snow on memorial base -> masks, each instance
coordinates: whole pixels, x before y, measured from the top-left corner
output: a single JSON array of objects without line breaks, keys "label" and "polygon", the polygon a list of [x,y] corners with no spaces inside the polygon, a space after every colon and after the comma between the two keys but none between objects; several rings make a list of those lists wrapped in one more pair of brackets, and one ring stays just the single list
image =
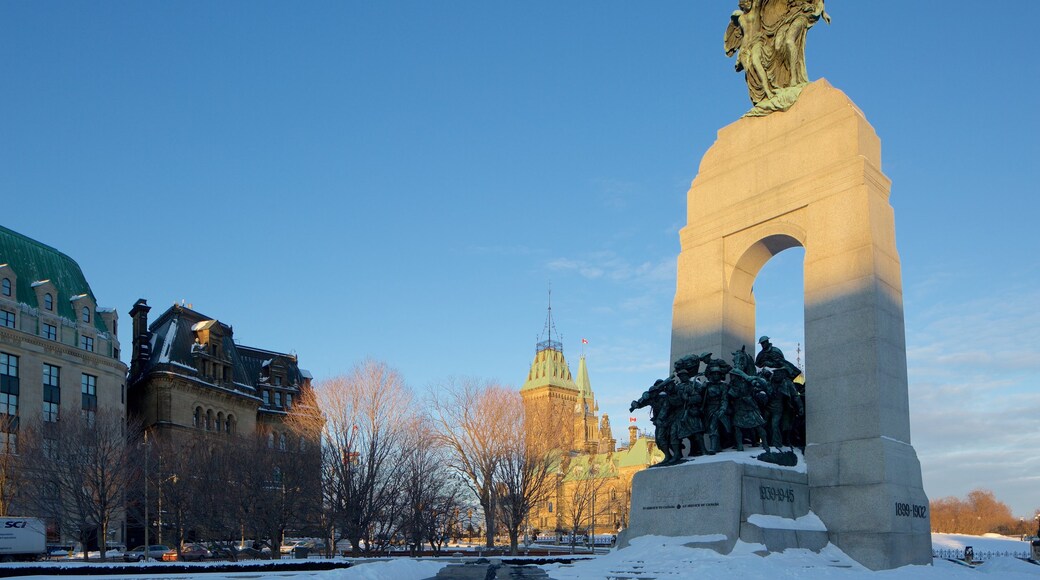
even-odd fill
[{"label": "snow on memorial base", "polygon": [[750,544],[762,544],[768,551],[778,552],[790,548],[805,548],[818,552],[828,544],[827,531],[822,522],[810,510],[809,488],[803,459],[799,456],[799,467],[781,467],[760,462],[753,458],[762,450],[749,452],[729,452],[714,456],[702,457],[674,466],[649,469],[637,473],[633,479],[630,526],[619,534],[618,548],[626,547],[633,538],[646,535],[667,536],[692,536],[694,541],[685,544],[689,547],[709,548],[728,555],[738,539]]}]

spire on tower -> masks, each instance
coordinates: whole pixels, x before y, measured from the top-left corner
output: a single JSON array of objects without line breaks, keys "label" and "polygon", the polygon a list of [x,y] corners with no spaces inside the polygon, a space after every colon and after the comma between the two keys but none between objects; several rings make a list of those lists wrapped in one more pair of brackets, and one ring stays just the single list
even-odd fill
[{"label": "spire on tower", "polygon": [[[552,317],[551,296],[551,284],[548,293],[548,307],[545,325],[536,345],[536,352],[540,352],[544,350],[555,350],[562,353],[563,347],[562,342],[562,338],[556,330]],[[557,340],[553,340],[552,336],[555,332],[557,336]],[[543,341],[542,337],[546,337]]]}]

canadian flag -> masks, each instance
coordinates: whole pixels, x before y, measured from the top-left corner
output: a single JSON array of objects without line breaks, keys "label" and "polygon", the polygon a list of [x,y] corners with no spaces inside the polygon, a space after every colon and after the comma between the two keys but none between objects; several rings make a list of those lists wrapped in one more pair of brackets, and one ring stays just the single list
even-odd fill
[{"label": "canadian flag", "polygon": [[637,418],[635,417],[630,417],[629,421],[631,422],[629,423],[635,423],[637,422]]},{"label": "canadian flag", "polygon": [[587,344],[590,342],[587,339],[583,338],[581,340],[582,344]]}]

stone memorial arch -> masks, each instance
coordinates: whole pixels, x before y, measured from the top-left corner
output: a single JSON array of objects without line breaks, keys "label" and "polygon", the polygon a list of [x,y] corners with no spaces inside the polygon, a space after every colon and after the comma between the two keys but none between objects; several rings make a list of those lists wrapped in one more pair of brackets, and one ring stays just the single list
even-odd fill
[{"label": "stone memorial arch", "polygon": [[871,569],[931,563],[930,524],[919,461],[911,444],[900,264],[896,247],[893,209],[889,202],[891,181],[882,173],[880,140],[864,116],[845,94],[820,80],[806,86],[795,104],[784,113],[741,119],[719,131],[717,140],[704,156],[688,194],[688,222],[682,230],[670,360],[707,351],[726,359],[743,345],[753,351],[758,334],[768,334],[770,329],[756,329],[753,283],[762,266],[775,254],[798,245],[804,248],[806,416],[808,446],[805,453],[811,509],[825,523],[830,541]]}]

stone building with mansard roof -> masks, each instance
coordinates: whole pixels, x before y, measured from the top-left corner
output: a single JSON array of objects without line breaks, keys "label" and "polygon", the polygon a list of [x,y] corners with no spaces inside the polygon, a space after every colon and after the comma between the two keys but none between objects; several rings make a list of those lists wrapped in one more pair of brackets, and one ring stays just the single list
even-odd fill
[{"label": "stone building with mansard roof", "polygon": [[284,421],[303,389],[310,388],[311,374],[299,367],[297,356],[239,344],[234,340],[233,327],[182,305],[173,305],[149,324],[147,302],[142,299],[137,301],[130,313],[133,323],[134,343],[128,382],[128,413],[140,419],[148,431],[175,444],[187,444],[202,437],[259,434],[267,438],[269,448],[285,450],[292,442],[292,435]]}]

